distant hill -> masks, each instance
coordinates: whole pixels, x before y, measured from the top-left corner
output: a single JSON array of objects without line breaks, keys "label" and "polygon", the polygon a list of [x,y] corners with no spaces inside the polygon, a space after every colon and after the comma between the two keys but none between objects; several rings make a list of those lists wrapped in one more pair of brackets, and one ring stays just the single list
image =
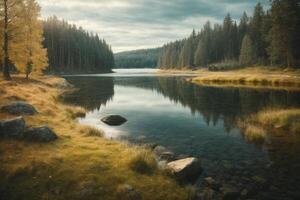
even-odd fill
[{"label": "distant hill", "polygon": [[146,49],[130,51],[122,52],[114,54],[115,60],[115,67],[118,68],[156,68],[158,63],[158,60],[161,55],[162,51],[162,48],[155,48],[151,49]]}]

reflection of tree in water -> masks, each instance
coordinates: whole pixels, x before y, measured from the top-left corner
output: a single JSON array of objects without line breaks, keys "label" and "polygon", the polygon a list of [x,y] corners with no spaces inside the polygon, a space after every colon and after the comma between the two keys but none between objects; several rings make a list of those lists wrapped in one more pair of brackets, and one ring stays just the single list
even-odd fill
[{"label": "reflection of tree in water", "polygon": [[220,88],[199,86],[188,82],[181,78],[159,78],[160,88],[157,88],[164,96],[169,98],[176,103],[181,103],[182,105],[190,108],[192,113],[200,112],[208,124],[212,123],[216,124],[219,120],[223,120],[225,128],[229,131],[233,126],[237,119],[244,117],[257,112],[267,107],[300,107],[300,93],[275,90],[263,90],[231,88]]},{"label": "reflection of tree in water", "polygon": [[99,78],[95,77],[69,77],[68,76],[67,81],[74,85],[78,90],[74,92],[64,95],[64,101],[65,101],[72,104],[81,106],[89,110],[100,109],[101,105],[106,105],[106,103],[112,99],[114,95],[114,87],[113,78],[109,77],[103,77]]},{"label": "reflection of tree in water", "polygon": [[147,89],[152,91],[154,90],[160,93],[165,97],[176,103],[179,103],[185,107],[191,108],[190,109],[193,114],[198,112],[203,116],[208,125],[211,123],[215,125],[220,120],[224,122],[224,126],[228,132],[232,129],[237,119],[243,118],[255,113],[266,108],[283,107],[300,107],[300,92],[291,92],[284,90],[275,90],[267,89],[263,90],[239,88],[222,88],[203,86],[199,86],[186,81],[183,77],[136,77],[134,78],[130,77],[128,78],[119,78],[115,79],[115,84],[120,85]]}]

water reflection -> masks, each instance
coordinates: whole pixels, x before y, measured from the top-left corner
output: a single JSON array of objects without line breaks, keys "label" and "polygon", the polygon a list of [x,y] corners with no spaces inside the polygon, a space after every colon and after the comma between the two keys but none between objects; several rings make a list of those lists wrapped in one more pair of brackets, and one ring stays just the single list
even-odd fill
[{"label": "water reflection", "polygon": [[71,92],[64,95],[64,101],[68,102],[68,103],[81,106],[91,111],[92,110],[97,109],[99,110],[101,106],[105,106],[108,102],[112,100],[114,95],[114,85],[113,78],[111,77],[100,78],[92,77],[87,78],[85,77],[68,77],[67,79],[69,83],[76,86],[77,90],[75,92]]},{"label": "water reflection", "polygon": [[[300,107],[300,93],[293,91],[264,89],[266,90],[230,88],[201,87],[188,82],[182,77],[146,77],[68,77],[69,81],[81,90],[67,96],[66,101],[86,107],[90,111],[85,118],[79,120],[83,123],[93,125],[105,130],[109,134],[108,137],[117,137],[140,143],[158,143],[169,148],[178,154],[197,156],[201,157],[205,171],[203,176],[211,176],[223,183],[232,184],[241,189],[247,189],[249,196],[259,199],[267,199],[271,196],[280,199],[298,199],[300,180],[300,141],[299,136],[276,137],[278,136],[270,134],[265,141],[258,143],[246,141],[240,131],[236,126],[236,121],[266,108],[283,107]],[[99,119],[108,114],[119,114],[127,118],[129,122],[119,127],[110,127],[102,123]]]}]

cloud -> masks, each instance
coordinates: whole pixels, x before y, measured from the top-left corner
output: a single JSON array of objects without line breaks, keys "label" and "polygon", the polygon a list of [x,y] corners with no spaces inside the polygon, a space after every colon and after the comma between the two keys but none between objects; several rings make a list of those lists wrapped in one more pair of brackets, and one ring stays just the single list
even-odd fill
[{"label": "cloud", "polygon": [[[67,20],[92,32],[98,33],[103,38],[110,44],[115,52],[160,46],[167,42],[182,38],[190,34],[193,28],[200,29],[205,22],[209,19],[212,23],[221,22],[224,16],[229,12],[237,21],[244,11],[252,12],[254,7],[258,0],[170,0],[84,0],[38,0],[42,8],[42,17],[45,18],[54,15]],[[268,6],[268,0],[259,1],[265,6]]]}]

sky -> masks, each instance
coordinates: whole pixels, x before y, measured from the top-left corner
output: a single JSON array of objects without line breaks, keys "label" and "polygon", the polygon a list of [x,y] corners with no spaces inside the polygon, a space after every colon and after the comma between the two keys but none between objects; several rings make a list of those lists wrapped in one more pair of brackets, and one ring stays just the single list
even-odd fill
[{"label": "sky", "polygon": [[200,30],[205,22],[209,20],[212,23],[221,23],[226,14],[230,13],[234,19],[238,20],[245,10],[251,16],[256,3],[261,2],[266,8],[268,5],[268,0],[83,0],[37,0],[42,8],[41,16],[44,18],[55,15],[60,18],[68,21],[69,23],[78,25],[91,32],[98,33],[100,37],[105,39],[111,46],[115,53],[123,51],[147,48],[158,47],[168,42],[187,37],[191,33],[193,29]]}]

